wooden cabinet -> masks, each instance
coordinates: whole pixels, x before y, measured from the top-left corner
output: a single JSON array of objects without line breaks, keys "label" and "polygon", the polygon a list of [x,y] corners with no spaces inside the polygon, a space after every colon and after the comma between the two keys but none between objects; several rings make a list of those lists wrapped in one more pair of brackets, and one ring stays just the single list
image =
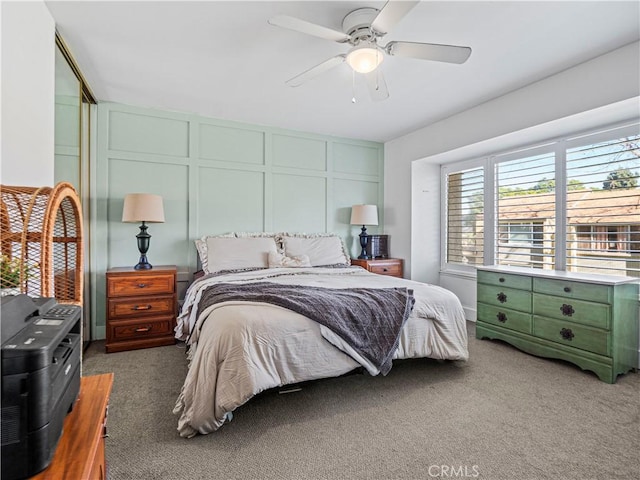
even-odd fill
[{"label": "wooden cabinet", "polygon": [[40,480],[76,479],[99,480],[107,479],[106,470],[105,443],[108,403],[113,381],[113,373],[81,377],[79,395],[72,412],[68,414],[64,421],[63,431],[50,465],[31,479]]},{"label": "wooden cabinet", "polygon": [[177,307],[176,282],[177,268],[173,266],[160,266],[147,270],[136,270],[131,267],[121,267],[109,269],[106,274],[107,285],[106,353],[173,344]]},{"label": "wooden cabinet", "polygon": [[351,259],[351,265],[359,266],[373,273],[392,276],[402,278],[403,276],[403,260],[395,258],[378,258],[374,259]]},{"label": "wooden cabinet", "polygon": [[638,282],[633,278],[545,271],[513,267],[480,267],[477,273],[477,313],[476,338],[500,339],[534,355],[565,360],[596,373],[600,379],[608,383],[614,383],[618,375],[636,368],[638,359]]}]

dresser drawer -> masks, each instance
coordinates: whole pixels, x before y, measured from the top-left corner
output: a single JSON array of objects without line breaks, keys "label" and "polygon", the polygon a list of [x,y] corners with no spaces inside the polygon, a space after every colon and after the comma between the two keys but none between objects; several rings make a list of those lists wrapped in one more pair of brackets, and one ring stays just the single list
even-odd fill
[{"label": "dresser drawer", "polygon": [[107,292],[109,297],[138,296],[156,294],[173,294],[175,286],[175,275],[163,274],[152,275],[146,274],[145,275],[107,276]]},{"label": "dresser drawer", "polygon": [[609,333],[605,331],[586,326],[580,325],[570,322],[544,318],[534,315],[533,320],[533,332],[535,336],[583,350],[602,355],[609,355]]},{"label": "dresser drawer", "polygon": [[485,271],[478,271],[477,278],[478,283],[496,285],[501,287],[525,290],[531,290],[531,278],[525,276]]},{"label": "dresser drawer", "polygon": [[144,320],[137,319],[135,320],[127,320],[110,323],[111,335],[112,341],[139,339],[147,337],[170,335],[172,334],[173,320],[172,316],[163,318],[152,318]]},{"label": "dresser drawer", "polygon": [[508,329],[530,334],[532,330],[532,318],[530,314],[504,308],[486,305],[478,302],[477,309],[477,320],[483,322],[503,327]]},{"label": "dresser drawer", "polygon": [[555,279],[533,278],[533,291],[566,298],[578,299],[602,303],[611,303],[612,299],[612,287],[589,283],[581,283],[565,280]]},{"label": "dresser drawer", "polygon": [[108,314],[110,319],[146,316],[152,315],[156,316],[161,315],[174,315],[174,298],[172,294],[167,296],[139,297],[119,298],[109,299],[108,304]]},{"label": "dresser drawer", "polygon": [[477,291],[477,298],[479,302],[490,305],[526,312],[531,312],[531,301],[532,293],[528,291],[505,288],[492,285],[478,284]]},{"label": "dresser drawer", "polygon": [[570,299],[535,293],[533,295],[533,312],[534,314],[561,320],[565,320],[580,324],[592,326],[603,329],[609,329],[610,321],[611,309],[610,305],[606,304],[583,301],[583,300]]}]

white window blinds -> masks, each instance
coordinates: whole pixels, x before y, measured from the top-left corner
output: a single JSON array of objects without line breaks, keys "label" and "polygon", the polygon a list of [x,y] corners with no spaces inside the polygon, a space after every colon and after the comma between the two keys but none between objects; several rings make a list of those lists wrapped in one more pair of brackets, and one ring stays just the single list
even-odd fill
[{"label": "white window blinds", "polygon": [[640,276],[640,134],[616,139],[581,145],[567,149],[567,230],[566,234],[567,256],[567,270],[617,275]]},{"label": "white window blinds", "polygon": [[443,166],[443,187],[447,189],[443,223],[443,268],[461,271],[469,270],[464,265],[499,264],[543,269],[640,277],[640,125],[632,123],[625,125],[548,142],[514,151]]},{"label": "white window blinds", "polygon": [[483,238],[484,190],[484,167],[479,167],[466,170],[455,171],[447,174],[446,181],[447,194],[446,253],[446,262],[455,264],[472,265],[482,265],[484,246]]},{"label": "white window blinds", "polygon": [[497,224],[495,244],[496,251],[495,260],[497,264],[550,269],[555,269],[555,251],[554,234],[556,225],[555,178],[555,156],[553,152],[546,152],[541,154],[501,161],[496,164],[496,216]]}]

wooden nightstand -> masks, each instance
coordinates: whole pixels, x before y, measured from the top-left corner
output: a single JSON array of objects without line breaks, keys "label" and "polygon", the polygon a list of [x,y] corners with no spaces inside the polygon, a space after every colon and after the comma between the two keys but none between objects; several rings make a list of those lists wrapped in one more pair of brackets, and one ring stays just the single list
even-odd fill
[{"label": "wooden nightstand", "polygon": [[109,269],[106,273],[107,292],[106,345],[106,353],[135,349],[174,344],[174,331],[177,309],[176,280],[178,269],[174,266],[158,266],[148,270],[136,270],[132,267],[118,267]]},{"label": "wooden nightstand", "polygon": [[373,273],[403,278],[403,260],[395,258],[358,259],[351,258],[351,264],[353,265],[362,267]]}]

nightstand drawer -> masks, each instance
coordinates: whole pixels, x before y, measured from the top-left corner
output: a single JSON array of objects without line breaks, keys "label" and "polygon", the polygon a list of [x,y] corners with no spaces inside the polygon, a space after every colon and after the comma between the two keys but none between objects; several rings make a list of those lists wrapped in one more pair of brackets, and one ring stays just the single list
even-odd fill
[{"label": "nightstand drawer", "polygon": [[372,273],[403,278],[403,260],[395,258],[358,259],[351,258],[351,266],[359,266],[367,270]]},{"label": "nightstand drawer", "polygon": [[534,316],[533,319],[533,334],[538,337],[547,339],[554,342],[602,355],[609,355],[609,336],[608,332],[590,327],[575,324],[570,322],[550,319]]},{"label": "nightstand drawer", "polygon": [[402,266],[396,262],[391,262],[387,263],[378,263],[370,265],[369,270],[373,273],[384,275],[398,276],[402,276]]},{"label": "nightstand drawer", "polygon": [[610,315],[610,305],[606,304],[590,302],[580,300],[564,298],[533,293],[533,314],[586,325],[590,325],[598,328],[609,329]]},{"label": "nightstand drawer", "polygon": [[175,275],[161,274],[151,275],[147,274],[143,275],[112,276],[107,278],[107,292],[109,297],[136,296],[158,294],[173,294],[175,286]]},{"label": "nightstand drawer", "polygon": [[141,321],[140,319],[111,322],[110,327],[113,341],[126,340],[136,340],[147,337],[171,335],[172,331],[173,317],[165,317],[163,318],[152,318]]},{"label": "nightstand drawer", "polygon": [[109,299],[108,304],[108,308],[109,318],[112,319],[153,315],[174,315],[174,298],[172,294],[165,296],[123,298]]}]

